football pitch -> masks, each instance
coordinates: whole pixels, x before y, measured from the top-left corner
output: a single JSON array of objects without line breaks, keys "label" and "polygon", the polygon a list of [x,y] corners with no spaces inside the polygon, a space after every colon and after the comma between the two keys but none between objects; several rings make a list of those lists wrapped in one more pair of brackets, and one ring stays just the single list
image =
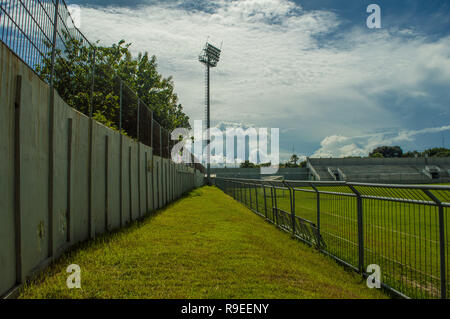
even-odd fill
[{"label": "football pitch", "polygon": [[[364,253],[364,268],[373,264],[380,266],[382,282],[408,296],[418,298],[439,298],[441,294],[441,257],[439,219],[439,208],[423,190],[415,188],[393,188],[356,186],[355,189],[363,195],[362,201],[362,226]],[[358,229],[358,200],[354,192],[347,185],[325,186],[313,188],[305,185],[299,186],[293,185],[294,191],[290,191],[287,187],[264,187],[256,184],[227,190],[229,194],[238,198],[250,208],[272,221],[279,224],[282,216],[289,216],[293,204],[296,216],[311,223],[319,232],[324,244],[323,250],[357,269],[359,260]],[[443,222],[446,277],[449,278],[449,236],[450,222],[448,217],[450,207],[443,207]],[[443,202],[450,202],[450,190],[430,190],[431,195]],[[448,279],[445,289],[449,290]],[[291,198],[295,199],[291,205]]]}]

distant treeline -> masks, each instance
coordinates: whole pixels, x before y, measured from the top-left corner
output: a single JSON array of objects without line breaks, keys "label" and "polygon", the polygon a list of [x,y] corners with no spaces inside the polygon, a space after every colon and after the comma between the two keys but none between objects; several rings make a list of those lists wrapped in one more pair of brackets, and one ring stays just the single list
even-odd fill
[{"label": "distant treeline", "polygon": [[[416,151],[412,151],[404,152],[400,146],[381,146],[376,148],[371,152],[369,153],[368,157],[373,158],[396,158],[433,157],[450,157],[450,149],[444,148],[433,148],[427,149],[422,152]],[[290,160],[284,163],[280,163],[280,168],[294,168],[299,167],[303,168],[306,167],[306,161],[300,161],[298,155],[293,154],[290,159]],[[248,161],[241,163],[240,168],[258,168],[272,165],[271,163],[255,164]],[[365,158],[362,156],[350,156],[344,158]]]}]

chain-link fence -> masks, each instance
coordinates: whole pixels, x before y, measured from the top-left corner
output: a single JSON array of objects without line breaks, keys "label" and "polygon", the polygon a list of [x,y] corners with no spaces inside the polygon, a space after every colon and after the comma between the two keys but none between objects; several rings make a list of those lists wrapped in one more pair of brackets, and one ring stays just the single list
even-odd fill
[{"label": "chain-link fence", "polygon": [[450,186],[424,186],[305,181],[274,181],[215,178],[215,185],[237,200],[243,203],[256,213],[306,243],[315,247],[338,261],[368,277],[368,265],[379,265],[381,272],[380,282],[384,287],[401,296],[416,298],[447,298],[449,291],[449,272]]},{"label": "chain-link fence", "polygon": [[0,40],[4,43],[45,81],[60,94],[67,103],[84,114],[126,135],[154,148],[154,154],[170,159],[170,132],[158,123],[151,108],[141,100],[135,90],[127,85],[129,74],[118,74],[111,66],[113,54],[108,54],[103,50],[99,50],[78,29],[64,0],[0,0]]}]

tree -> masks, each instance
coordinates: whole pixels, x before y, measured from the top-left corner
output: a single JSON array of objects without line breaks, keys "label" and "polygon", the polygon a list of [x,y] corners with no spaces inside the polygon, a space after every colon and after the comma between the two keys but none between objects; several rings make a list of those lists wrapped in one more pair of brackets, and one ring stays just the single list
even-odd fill
[{"label": "tree", "polygon": [[416,150],[412,151],[409,151],[403,154],[402,157],[409,158],[422,157],[422,154]]},{"label": "tree", "polygon": [[403,153],[402,149],[398,146],[382,146],[375,148],[370,154],[369,152],[369,157],[379,157],[379,155],[373,156],[378,153],[382,155],[382,157],[387,158],[389,158],[402,157]]},{"label": "tree", "polygon": [[290,159],[290,162],[294,164],[295,165],[297,165],[298,160],[299,162],[299,157],[295,154],[293,154]]},{"label": "tree", "polygon": [[240,166],[240,168],[256,168],[256,165],[253,163],[247,160],[246,161],[241,163]]},{"label": "tree", "polygon": [[376,158],[382,158],[384,157],[382,153],[376,152],[378,153],[374,153],[369,157]]},{"label": "tree", "polygon": [[432,149],[428,149],[423,152],[423,156],[432,157],[450,157],[450,149],[444,148],[430,148]]},{"label": "tree", "polygon": [[[174,90],[174,85],[172,77],[164,78],[157,70],[156,56],[149,57],[148,52],[141,53],[134,59],[129,50],[130,44],[122,40],[109,47],[96,45],[95,50],[95,80],[93,93],[94,119],[114,129],[118,130],[120,113],[120,77],[123,81],[122,90],[122,128],[132,136],[136,137],[138,96],[142,105],[147,105],[154,115],[154,119],[170,131],[178,127],[190,128],[189,118],[183,111],[183,107],[178,101],[178,97]],[[54,86],[64,101],[74,108],[85,114],[89,114],[88,110],[91,103],[90,96],[92,80],[92,47],[85,46],[82,42],[71,37],[63,32],[64,42],[64,50],[57,49],[56,53],[55,66]],[[50,54],[36,68],[37,73],[49,83],[51,69]],[[142,121],[149,121],[149,117],[141,116]],[[50,43],[46,43],[47,47],[51,47]]]}]

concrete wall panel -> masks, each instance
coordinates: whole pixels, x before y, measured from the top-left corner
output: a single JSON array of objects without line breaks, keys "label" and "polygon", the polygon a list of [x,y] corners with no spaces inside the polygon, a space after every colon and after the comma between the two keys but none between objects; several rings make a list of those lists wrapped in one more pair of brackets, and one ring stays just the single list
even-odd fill
[{"label": "concrete wall panel", "polygon": [[95,234],[100,234],[106,231],[106,197],[107,185],[106,187],[107,177],[106,166],[107,162],[106,158],[107,144],[107,132],[109,129],[99,123],[93,122],[93,137],[92,144],[93,142],[92,163],[92,211],[95,228]]},{"label": "concrete wall panel", "polygon": [[[153,156],[152,149],[91,120],[86,116],[68,106],[56,93],[54,107],[53,153],[54,151],[53,195],[49,202],[50,122],[50,100],[49,87],[2,44],[0,44],[0,75],[2,84],[0,88],[0,296],[16,285],[16,254],[16,224],[14,198],[15,174],[15,163],[19,163],[20,173],[20,224],[22,260],[23,280],[47,260],[71,245],[112,229],[121,227],[155,209],[163,207],[191,188],[194,171],[183,165],[173,164],[169,159]],[[20,142],[15,144],[15,114],[14,106],[17,77],[22,74],[20,118]],[[15,162],[15,146],[19,146],[20,160]],[[91,188],[91,210],[89,214],[89,192]],[[89,137],[92,122],[92,149]],[[50,213],[50,203],[54,205]],[[93,173],[89,180],[89,172]]]},{"label": "concrete wall panel", "polygon": [[54,176],[53,181],[54,185],[53,212],[54,227],[53,232],[54,249],[57,251],[63,247],[68,243],[70,235],[68,229],[70,223],[69,219],[70,213],[68,206],[68,201],[70,197],[68,193],[70,153],[69,146],[69,138],[71,138],[72,133],[69,122],[70,120],[71,110],[58,94],[55,94],[55,99],[54,115],[55,119],[54,134]]},{"label": "concrete wall panel", "polygon": [[85,240],[89,237],[89,210],[88,199],[89,181],[88,177],[89,143],[89,119],[84,115],[74,109],[70,109],[72,121],[72,150],[71,195],[72,199],[70,204],[71,208],[71,226],[72,242],[79,242]]},{"label": "concrete wall panel", "polygon": [[130,175],[131,181],[130,179],[131,193],[130,192],[131,199],[131,217],[133,221],[139,218],[139,189],[138,166],[138,143],[134,141],[131,141],[130,146],[131,146],[130,169]]},{"label": "concrete wall panel", "polygon": [[49,163],[49,89],[47,85],[36,78],[33,73],[23,74],[23,70],[21,66],[14,72],[25,75],[22,82],[21,110],[20,119],[20,163],[21,175],[20,182],[21,204],[22,236],[22,257],[24,274],[29,273],[43,260],[49,256],[49,209],[48,195]]},{"label": "concrete wall panel", "polygon": [[116,229],[120,227],[120,176],[120,136],[118,132],[109,129],[107,130],[108,142],[108,160],[107,167],[108,175],[107,204],[107,212],[108,228],[109,230]]},{"label": "concrete wall panel", "polygon": [[122,139],[122,225],[128,224],[131,220],[130,215],[131,217],[130,208],[131,203],[130,196],[130,159],[131,139],[124,136]]},{"label": "concrete wall panel", "polygon": [[16,280],[15,263],[14,197],[14,118],[15,114],[14,109],[15,83],[12,67],[12,54],[1,44],[0,49],[0,84],[0,293],[5,292],[13,286]]}]

